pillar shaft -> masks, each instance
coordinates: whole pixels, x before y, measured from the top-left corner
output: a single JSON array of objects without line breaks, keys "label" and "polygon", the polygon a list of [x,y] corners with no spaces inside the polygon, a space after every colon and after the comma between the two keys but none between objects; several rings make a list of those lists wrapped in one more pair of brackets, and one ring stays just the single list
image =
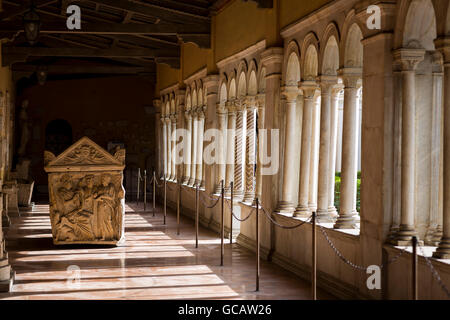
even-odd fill
[{"label": "pillar shaft", "polygon": [[192,138],[191,159],[191,173],[189,183],[190,186],[194,186],[196,181],[196,175],[197,153],[197,149],[198,141],[197,137],[198,133],[198,116],[196,111],[194,111],[193,114],[193,123]]},{"label": "pillar shaft", "polygon": [[174,114],[171,118],[172,123],[171,128],[172,132],[171,133],[172,140],[171,138],[171,164],[172,180],[176,180],[177,179],[176,162],[176,138],[177,122],[177,118]]},{"label": "pillar shaft", "polygon": [[172,151],[171,144],[172,135],[171,126],[171,121],[169,116],[167,116],[166,119],[167,143],[166,141],[167,161],[167,179],[169,179],[169,181],[172,177],[172,159],[171,155]]},{"label": "pillar shaft", "polygon": [[202,173],[203,175],[202,165],[203,167],[203,139],[204,129],[205,117],[203,109],[201,109],[198,113],[198,118],[197,139],[197,154],[196,158],[197,162],[196,167],[196,184],[197,184],[201,185],[203,178]]},{"label": "pillar shaft", "polygon": [[163,173],[166,178],[167,176],[167,167],[168,163],[167,148],[167,124],[165,120],[165,117],[163,117],[162,116],[161,121],[163,125],[162,129],[163,135]]},{"label": "pillar shaft", "polygon": [[236,131],[236,111],[233,103],[229,103],[227,107],[228,107],[228,119],[227,142],[227,148],[226,146],[227,153],[226,172],[225,193],[227,197],[231,196],[231,192],[230,185],[234,180],[234,172],[235,150],[235,143],[234,143]]},{"label": "pillar shaft", "polygon": [[330,179],[329,175],[330,173],[329,169],[330,147],[330,133],[331,129],[330,125],[331,115],[331,93],[332,89],[336,84],[336,77],[321,77],[321,105],[320,128],[320,138],[319,161],[318,192],[318,199],[317,218],[318,222],[333,222],[328,210],[329,204],[329,189],[328,187]]},{"label": "pillar shaft", "polygon": [[236,115],[236,124],[235,147],[235,153],[234,176],[234,199],[238,201],[243,200],[244,190],[244,168],[243,164],[245,157],[245,144],[246,138],[245,134],[246,118],[246,113],[245,106],[240,100],[238,103]]},{"label": "pillar shaft", "polygon": [[331,145],[330,154],[329,166],[330,170],[329,174],[330,178],[329,185],[329,206],[328,210],[330,215],[334,218],[337,214],[337,210],[335,206],[335,184],[336,162],[337,149],[338,123],[339,107],[340,95],[342,90],[342,86],[338,86],[333,89],[332,93],[331,102],[331,114],[330,118],[331,124],[330,131],[331,129],[330,137],[330,141]]},{"label": "pillar shaft", "polygon": [[185,114],[186,124],[186,128],[184,140],[185,145],[184,146],[184,152],[185,156],[184,161],[185,171],[184,175],[183,184],[188,184],[190,179],[191,171],[191,151],[192,145],[191,147],[192,141],[192,116],[190,112],[191,111],[186,111]]},{"label": "pillar shaft", "polygon": [[295,151],[296,129],[296,109],[297,105],[296,102],[298,94],[298,87],[285,87],[283,93],[286,98],[286,116],[284,156],[282,193],[280,201],[277,208],[277,212],[293,213],[295,209],[292,200],[293,197],[292,192],[294,188],[295,166]]},{"label": "pillar shaft", "polygon": [[444,105],[444,129],[443,172],[443,222],[442,226],[443,230],[443,235],[441,240],[437,249],[433,254],[434,258],[445,259],[450,259],[450,95],[450,38],[440,39],[436,41],[437,46],[443,54],[444,60],[444,76],[443,83]]},{"label": "pillar shaft", "polygon": [[247,106],[247,123],[246,132],[247,130],[246,139],[246,154],[245,177],[245,187],[244,202],[249,203],[253,203],[255,196],[255,174],[256,152],[255,146],[256,132],[256,102],[253,98],[249,100]]},{"label": "pillar shaft", "polygon": [[358,147],[357,143],[358,139],[357,135],[358,131],[357,125],[358,109],[358,98],[359,82],[361,78],[361,74],[349,75],[344,73],[343,77],[345,86],[344,91],[343,131],[342,138],[342,156],[341,165],[342,163],[340,194],[340,207],[339,216],[334,227],[337,229],[350,229],[355,228],[355,217],[357,214],[356,208],[357,186],[357,153]]},{"label": "pillar shaft", "polygon": [[316,211],[317,207],[317,191],[318,163],[319,165],[318,156],[320,136],[320,112],[321,114],[320,105],[320,101],[319,96],[314,96],[313,116],[311,150],[310,169],[310,173],[308,193],[308,199],[310,211]]},{"label": "pillar shaft", "polygon": [[416,235],[414,214],[415,215],[414,199],[415,183],[415,121],[415,70],[419,62],[423,60],[424,56],[424,50],[401,49],[395,52],[395,56],[402,66],[402,152],[401,159],[402,163],[401,172],[401,182],[402,186],[401,197],[401,212],[400,227],[393,244],[404,245],[411,243],[412,237]]},{"label": "pillar shaft", "polygon": [[299,193],[298,204],[294,216],[310,216],[309,199],[310,173],[311,165],[311,149],[313,134],[314,97],[317,90],[317,85],[313,82],[304,82],[301,88],[303,90],[304,104],[302,123],[302,139],[301,148],[300,171]]},{"label": "pillar shaft", "polygon": [[225,107],[219,105],[217,108],[218,124],[218,128],[220,136],[219,136],[217,149],[218,155],[217,176],[217,184],[215,190],[215,194],[220,194],[221,190],[221,181],[224,180],[225,182],[226,168],[226,122],[227,112]]}]

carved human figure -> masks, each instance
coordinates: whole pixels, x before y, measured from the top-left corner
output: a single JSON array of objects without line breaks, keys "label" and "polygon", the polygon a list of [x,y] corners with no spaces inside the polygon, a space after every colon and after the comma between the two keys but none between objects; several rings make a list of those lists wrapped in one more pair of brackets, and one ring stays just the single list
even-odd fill
[{"label": "carved human figure", "polygon": [[21,132],[20,141],[20,145],[18,151],[18,155],[20,156],[24,156],[26,152],[26,148],[29,140],[30,134],[29,130],[28,121],[27,109],[29,104],[29,100],[23,100],[19,116],[19,124]]},{"label": "carved human figure", "polygon": [[97,218],[97,225],[96,236],[102,240],[113,240],[115,237],[114,227],[117,222],[116,212],[115,193],[116,193],[114,185],[111,182],[111,176],[108,174],[106,174],[101,176],[101,183],[102,183],[94,194],[95,201],[94,204],[94,212]]},{"label": "carved human figure", "polygon": [[89,197],[88,193],[91,192],[93,187],[93,177],[89,177],[92,181],[91,183],[86,178],[86,187],[74,189],[70,175],[63,175],[61,179],[62,187],[59,188],[56,193],[56,205],[58,209],[55,215],[54,222],[56,229],[56,238],[61,241],[72,241],[81,237],[88,240],[93,240],[94,236],[92,226],[92,205],[89,207]]}]

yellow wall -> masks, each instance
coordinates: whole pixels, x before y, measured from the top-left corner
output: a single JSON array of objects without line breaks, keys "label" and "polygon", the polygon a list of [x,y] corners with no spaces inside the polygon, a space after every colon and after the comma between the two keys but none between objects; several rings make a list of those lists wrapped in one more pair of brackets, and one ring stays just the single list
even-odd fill
[{"label": "yellow wall", "polygon": [[211,49],[201,49],[193,43],[183,44],[181,50],[180,70],[176,70],[164,65],[159,64],[157,70],[157,81],[156,94],[158,95],[160,91],[177,83],[182,85],[184,80],[206,66],[209,74],[216,72],[216,63],[221,60],[241,51],[258,42],[265,39],[267,47],[283,45],[279,31],[284,27],[302,18],[326,4],[332,0],[274,0],[274,9],[264,9],[258,8],[256,3],[252,1],[233,0],[223,7],[217,15],[212,18],[211,29]]}]

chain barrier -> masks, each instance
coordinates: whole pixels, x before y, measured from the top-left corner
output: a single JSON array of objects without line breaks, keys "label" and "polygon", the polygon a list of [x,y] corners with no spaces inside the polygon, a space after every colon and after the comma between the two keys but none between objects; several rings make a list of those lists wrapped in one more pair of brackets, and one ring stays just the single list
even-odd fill
[{"label": "chain barrier", "polygon": [[298,228],[311,221],[312,217],[312,215],[305,220],[298,224],[293,226],[285,226],[279,223],[271,217],[271,216],[266,210],[264,207],[261,207],[262,210],[270,221],[277,226],[283,229],[291,230],[294,229]]},{"label": "chain barrier", "polygon": [[[320,229],[326,240],[335,253],[341,260],[355,269],[363,271],[367,271],[367,267],[355,264],[343,256],[343,254],[339,251],[331,240],[323,227],[323,226],[318,225]],[[387,261],[387,262],[380,265],[380,269],[383,269],[385,266],[395,262],[406,252],[408,247],[406,245],[398,254]]]},{"label": "chain barrier", "polygon": [[225,199],[228,207],[229,207],[230,211],[231,212],[233,217],[240,222],[244,222],[248,220],[253,214],[256,210],[256,207],[252,207],[252,209],[246,218],[242,219],[237,217],[234,213],[229,202],[232,202],[228,199]]},{"label": "chain barrier", "polygon": [[[207,209],[211,209],[215,207],[216,207],[219,202],[220,198],[214,199],[215,203],[211,206],[206,203],[205,198],[206,197],[204,193],[201,193],[200,195],[200,199],[203,204]],[[209,200],[211,201],[210,198]]]},{"label": "chain barrier", "polygon": [[426,255],[424,251],[424,249],[419,243],[418,245],[424,258],[426,262],[426,263],[430,269],[432,274],[435,279],[439,284],[442,289],[447,295],[450,299],[450,291],[446,285],[443,282],[439,274],[435,268],[431,261]]}]

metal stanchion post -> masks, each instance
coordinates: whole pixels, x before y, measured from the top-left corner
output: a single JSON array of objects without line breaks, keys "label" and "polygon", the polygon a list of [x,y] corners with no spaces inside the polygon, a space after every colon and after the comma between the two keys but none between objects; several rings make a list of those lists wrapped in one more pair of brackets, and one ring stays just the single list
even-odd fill
[{"label": "metal stanchion post", "polygon": [[224,182],[222,179],[221,184],[222,185],[221,192],[222,203],[221,214],[221,266],[224,266]]},{"label": "metal stanchion post", "polygon": [[412,262],[412,286],[413,300],[418,300],[418,269],[417,271],[418,265],[418,260],[417,249],[418,241],[417,237],[414,236],[412,239],[413,254],[412,257],[413,261]]},{"label": "metal stanchion post", "polygon": [[153,216],[155,216],[156,206],[155,208],[156,192],[156,175],[154,170],[153,172]]},{"label": "metal stanchion post", "polygon": [[164,225],[166,225],[167,206],[167,183],[166,176],[164,173]]},{"label": "metal stanchion post", "polygon": [[231,194],[231,201],[230,224],[230,234],[229,236],[230,244],[232,244],[233,230],[233,182],[234,181],[230,182]]},{"label": "metal stanchion post", "polygon": [[147,174],[145,169],[144,172],[144,212],[146,212],[146,208],[147,196]]},{"label": "metal stanchion post", "polygon": [[256,270],[256,291],[259,291],[260,283],[260,237],[259,218],[259,200],[257,196],[256,201],[256,255],[257,259]]},{"label": "metal stanchion post", "polygon": [[137,194],[136,203],[139,208],[139,202],[140,192],[139,188],[140,190],[140,176],[141,178],[140,172],[140,168],[138,168],[137,181]]},{"label": "metal stanchion post", "polygon": [[316,222],[316,214],[314,211],[312,214],[312,268],[312,277],[311,281],[312,285],[312,300],[317,300],[317,290],[316,286],[317,268],[317,249]]},{"label": "metal stanchion post", "polygon": [[197,183],[196,188],[195,205],[196,211],[195,218],[195,222],[196,240],[196,248],[198,248],[199,229],[199,225],[198,221],[199,217],[199,186]]},{"label": "metal stanchion post", "polygon": [[181,184],[181,180],[179,179],[178,183],[178,187],[177,204],[177,235],[181,234],[180,233],[180,211],[181,193],[182,189],[181,191],[182,186]]}]

